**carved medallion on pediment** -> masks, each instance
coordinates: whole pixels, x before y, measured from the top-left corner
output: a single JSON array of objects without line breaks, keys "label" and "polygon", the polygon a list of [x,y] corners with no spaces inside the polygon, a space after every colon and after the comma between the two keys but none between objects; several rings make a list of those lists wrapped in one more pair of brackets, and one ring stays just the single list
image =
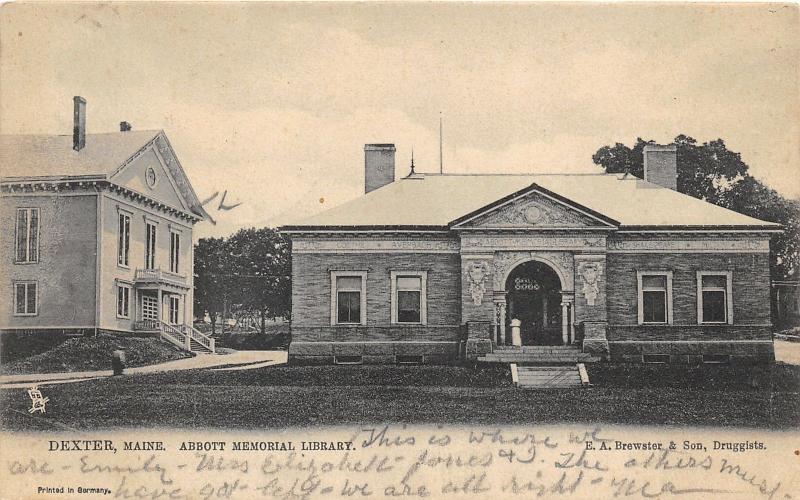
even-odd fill
[{"label": "carved medallion on pediment", "polygon": [[497,209],[479,218],[470,225],[478,226],[497,227],[579,227],[596,225],[595,221],[586,216],[559,203],[537,194],[533,194]]}]

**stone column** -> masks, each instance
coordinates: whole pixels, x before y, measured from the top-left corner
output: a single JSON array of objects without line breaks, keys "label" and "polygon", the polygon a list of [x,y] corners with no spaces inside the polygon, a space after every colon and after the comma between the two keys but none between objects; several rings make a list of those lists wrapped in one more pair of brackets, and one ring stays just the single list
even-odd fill
[{"label": "stone column", "polygon": [[569,341],[569,318],[570,312],[569,304],[566,300],[562,300],[561,304],[562,308],[562,341],[564,345],[568,345]]},{"label": "stone column", "polygon": [[502,301],[498,303],[499,311],[499,319],[500,341],[500,345],[506,345],[506,302],[504,298]]},{"label": "stone column", "polygon": [[574,293],[562,291],[562,318],[562,329],[564,329],[562,335],[565,346],[575,342],[575,298]]},{"label": "stone column", "polygon": [[576,341],[575,328],[575,305],[573,300],[570,305],[570,336],[571,342],[573,345]]}]

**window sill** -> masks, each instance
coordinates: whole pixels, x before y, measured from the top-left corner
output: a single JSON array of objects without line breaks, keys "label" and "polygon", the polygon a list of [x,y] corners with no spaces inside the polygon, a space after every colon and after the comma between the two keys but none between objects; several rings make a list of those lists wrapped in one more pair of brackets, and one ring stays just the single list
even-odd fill
[{"label": "window sill", "polygon": [[14,261],[14,264],[17,265],[26,265],[37,264],[39,263],[38,259],[37,261]]},{"label": "window sill", "polygon": [[645,326],[672,326],[672,323],[666,322],[642,322],[638,325]]},{"label": "window sill", "polygon": [[131,267],[127,265],[125,265],[118,263],[117,266],[119,268],[129,270],[131,269]]},{"label": "window sill", "polygon": [[36,313],[14,313],[13,316],[16,317],[33,317],[38,316],[38,312]]},{"label": "window sill", "polygon": [[390,324],[393,326],[427,326],[426,323],[418,322],[395,322]]}]

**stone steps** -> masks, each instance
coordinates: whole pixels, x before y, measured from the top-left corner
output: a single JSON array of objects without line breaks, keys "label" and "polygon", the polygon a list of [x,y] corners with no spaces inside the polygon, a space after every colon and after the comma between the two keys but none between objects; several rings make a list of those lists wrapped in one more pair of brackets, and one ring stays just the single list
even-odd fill
[{"label": "stone steps", "polygon": [[191,339],[190,342],[191,348],[191,352],[210,353],[210,349],[209,349],[193,339]]},{"label": "stone steps", "polygon": [[496,346],[492,352],[478,358],[478,361],[492,363],[516,363],[539,364],[573,364],[581,362],[596,362],[600,361],[600,357],[595,357],[588,353],[582,352],[580,348],[573,346]]},{"label": "stone steps", "polygon": [[516,363],[539,364],[573,364],[581,362],[599,362],[601,358],[592,356],[587,353],[567,354],[563,355],[551,354],[544,354],[522,353],[508,354],[490,353],[478,358],[478,361],[489,363]]},{"label": "stone steps", "polygon": [[588,377],[583,380],[579,366],[572,364],[568,365],[550,366],[520,366],[512,364],[512,374],[514,374],[515,383],[519,388],[540,389],[573,388],[588,384]]},{"label": "stone steps", "polygon": [[567,346],[497,346],[493,347],[495,352],[581,352],[581,347],[569,345]]}]

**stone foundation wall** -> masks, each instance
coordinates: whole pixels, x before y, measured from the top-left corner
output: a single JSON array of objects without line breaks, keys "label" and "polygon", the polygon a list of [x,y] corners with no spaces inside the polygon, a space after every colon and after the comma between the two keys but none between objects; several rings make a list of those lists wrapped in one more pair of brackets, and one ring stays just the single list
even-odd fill
[{"label": "stone foundation wall", "polygon": [[675,342],[671,341],[625,342],[609,342],[611,362],[627,362],[631,363],[660,362],[662,356],[666,362],[673,364],[697,364],[705,362],[754,363],[769,363],[775,360],[773,342],[769,341],[733,341],[727,342],[695,341]]}]

